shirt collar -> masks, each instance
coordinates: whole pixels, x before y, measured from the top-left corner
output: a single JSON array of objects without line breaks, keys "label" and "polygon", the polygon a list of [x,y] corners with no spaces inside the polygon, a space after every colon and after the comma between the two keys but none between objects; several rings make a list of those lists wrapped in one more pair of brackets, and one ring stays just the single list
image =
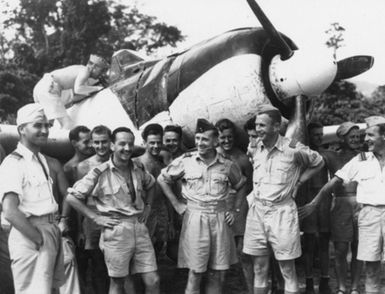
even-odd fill
[{"label": "shirt collar", "polygon": [[[30,161],[34,158],[36,158],[35,154],[30,150],[23,144],[20,141],[17,146],[16,151],[17,152],[26,160]],[[40,154],[40,153],[41,152],[37,153]]]},{"label": "shirt collar", "polygon": [[[112,170],[119,170],[115,165],[113,161],[113,155],[111,155],[108,161],[108,167]],[[133,168],[134,169],[138,168],[137,167],[137,166],[134,161],[130,159],[129,166],[131,165]]]},{"label": "shirt collar", "polygon": [[[224,163],[224,159],[223,155],[216,151],[216,155],[214,160],[210,165],[216,162]],[[197,151],[195,155],[195,160],[200,161],[204,161],[200,156]]]},{"label": "shirt collar", "polygon": [[[271,150],[273,150],[275,148],[279,150],[279,151],[283,151],[284,149],[284,137],[282,137],[282,136],[278,134],[278,137],[274,145]],[[264,146],[262,141],[260,141],[260,147],[261,151],[265,149],[267,148]]]}]

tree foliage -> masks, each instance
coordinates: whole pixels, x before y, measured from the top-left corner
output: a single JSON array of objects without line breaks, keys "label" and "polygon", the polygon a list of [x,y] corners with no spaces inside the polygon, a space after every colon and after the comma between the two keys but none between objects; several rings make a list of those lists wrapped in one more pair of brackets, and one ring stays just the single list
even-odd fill
[{"label": "tree foliage", "polygon": [[7,111],[14,111],[14,106],[20,106],[27,101],[31,100],[33,87],[39,76],[58,68],[73,64],[85,64],[91,53],[99,54],[109,60],[114,51],[125,48],[135,50],[143,50],[150,53],[166,45],[174,46],[185,38],[178,28],[158,21],[156,17],[143,14],[134,6],[123,5],[111,0],[19,0],[19,5],[11,11],[7,11],[8,18],[4,23],[4,27],[17,31],[13,38],[6,37],[0,30],[0,109],[7,103],[12,106],[7,107]]}]

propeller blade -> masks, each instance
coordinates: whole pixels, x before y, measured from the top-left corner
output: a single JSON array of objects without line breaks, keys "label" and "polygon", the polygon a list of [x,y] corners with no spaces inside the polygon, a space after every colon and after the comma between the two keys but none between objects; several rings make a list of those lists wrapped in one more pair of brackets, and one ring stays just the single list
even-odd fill
[{"label": "propeller blade", "polygon": [[281,48],[281,53],[280,55],[282,60],[286,60],[292,56],[293,55],[293,51],[290,47],[281,36],[259,6],[254,0],[247,0],[248,3],[253,12],[254,13],[264,29],[275,43]]},{"label": "propeller blade", "polygon": [[354,56],[343,59],[337,62],[337,72],[336,76],[334,80],[336,80],[347,79],[358,75],[368,70],[372,67],[374,62],[374,58],[371,56],[367,56],[362,55],[358,56]]}]

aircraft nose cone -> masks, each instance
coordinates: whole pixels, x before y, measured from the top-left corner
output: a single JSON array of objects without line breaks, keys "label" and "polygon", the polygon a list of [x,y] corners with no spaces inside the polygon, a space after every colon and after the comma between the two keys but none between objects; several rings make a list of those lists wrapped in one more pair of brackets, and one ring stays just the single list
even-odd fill
[{"label": "aircraft nose cone", "polygon": [[333,81],[337,72],[337,65],[329,52],[316,52],[301,50],[297,50],[292,57],[287,60],[282,61],[279,55],[278,55],[273,58],[269,68],[269,76],[272,87],[276,94],[281,99],[288,98],[299,95],[304,95],[308,96],[321,94],[325,90],[326,90]]}]

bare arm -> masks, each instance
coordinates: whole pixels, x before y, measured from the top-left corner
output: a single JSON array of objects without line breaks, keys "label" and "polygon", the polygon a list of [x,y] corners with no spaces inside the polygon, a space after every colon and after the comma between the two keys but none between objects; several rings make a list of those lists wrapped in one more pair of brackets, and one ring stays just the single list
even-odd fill
[{"label": "bare arm", "polygon": [[[87,85],[88,80],[90,77],[89,69],[85,68],[81,70],[76,78],[74,86],[74,92],[76,95],[80,95],[87,96],[93,93],[100,90],[104,87],[100,86],[91,86]],[[74,97],[74,101],[81,100],[82,96],[78,97]]]},{"label": "bare arm", "polygon": [[10,192],[5,194],[3,202],[3,211],[5,219],[16,229],[29,239],[36,244],[38,250],[43,243],[42,234],[30,223],[24,214],[20,211],[18,207],[19,203],[18,195],[12,192]]},{"label": "bare arm", "polygon": [[303,183],[305,182],[314,176],[319,172],[321,171],[325,164],[323,160],[316,166],[307,168],[301,175],[299,178],[299,182]]},{"label": "bare arm", "polygon": [[178,200],[177,197],[173,191],[172,188],[171,184],[165,182],[163,176],[161,175],[163,174],[159,175],[157,179],[158,183],[162,189],[164,194],[169,200],[174,208],[177,212],[179,214],[183,214],[186,208],[186,205]]},{"label": "bare arm", "polygon": [[327,196],[332,194],[333,189],[336,184],[341,182],[343,180],[335,176],[325,184],[311,202],[299,208],[298,211],[300,219],[306,217],[312,213],[316,208],[322,199]]},{"label": "bare arm", "polygon": [[116,225],[119,224],[119,220],[112,217],[104,216],[99,215],[96,213],[86,205],[80,200],[70,194],[68,194],[66,198],[66,201],[76,210],[92,220],[97,224],[103,227],[112,228]]},{"label": "bare arm", "polygon": [[151,212],[151,209],[153,201],[155,196],[156,190],[156,182],[153,186],[146,191],[146,195],[144,198],[145,206],[142,214],[138,217],[138,221],[144,223],[146,222]]}]

